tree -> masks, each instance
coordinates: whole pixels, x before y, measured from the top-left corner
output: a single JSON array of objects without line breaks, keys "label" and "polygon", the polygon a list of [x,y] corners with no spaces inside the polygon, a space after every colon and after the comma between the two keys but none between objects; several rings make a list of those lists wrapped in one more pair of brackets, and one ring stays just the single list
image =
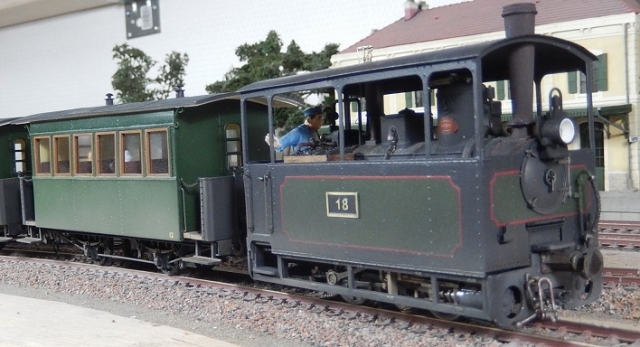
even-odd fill
[{"label": "tree", "polygon": [[[116,91],[116,95],[119,101],[124,103],[168,98],[171,91],[180,84],[184,84],[184,78],[186,74],[185,69],[189,59],[188,55],[179,53],[174,51],[166,56],[164,64],[160,68],[157,77],[153,78],[148,77],[149,71],[158,63],[139,49],[126,44],[116,45],[113,49],[113,58],[118,61],[118,68],[112,77],[112,86]],[[151,87],[154,83],[157,87]]]},{"label": "tree", "polygon": [[[321,52],[304,53],[293,39],[283,53],[283,44],[277,32],[272,30],[267,35],[266,40],[251,44],[243,44],[236,49],[235,53],[243,65],[239,67],[230,69],[225,75],[223,80],[215,82],[206,86],[206,91],[210,93],[219,93],[235,91],[248,84],[262,80],[292,75],[305,71],[313,71],[325,69],[331,66],[330,60],[331,56],[337,53],[339,45],[331,43],[326,45]],[[274,116],[277,127],[283,127],[286,131],[302,123],[302,115],[296,110],[277,110]]]}]

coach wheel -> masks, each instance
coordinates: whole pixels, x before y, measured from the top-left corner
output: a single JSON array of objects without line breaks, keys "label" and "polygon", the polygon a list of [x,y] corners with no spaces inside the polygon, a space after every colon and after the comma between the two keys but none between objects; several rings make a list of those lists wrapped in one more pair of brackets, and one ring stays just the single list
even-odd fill
[{"label": "coach wheel", "polygon": [[[99,259],[98,261],[100,265],[105,266],[107,266],[112,265],[113,261],[113,258],[109,257],[98,257]],[[100,253],[100,254],[111,255],[113,254],[113,251],[109,248],[103,248]]]},{"label": "coach wheel", "polygon": [[[102,242],[98,247],[97,254],[112,255],[113,255],[113,242],[110,240],[109,240]],[[111,265],[113,262],[113,258],[109,257],[102,257],[98,256],[97,261],[100,265],[105,266]]]},{"label": "coach wheel", "polygon": [[163,253],[157,252],[159,253],[154,253],[154,257],[157,268],[163,273],[170,276],[178,275],[180,273],[182,261],[180,260],[172,262],[174,260],[179,258],[179,255],[175,252],[167,253]]}]

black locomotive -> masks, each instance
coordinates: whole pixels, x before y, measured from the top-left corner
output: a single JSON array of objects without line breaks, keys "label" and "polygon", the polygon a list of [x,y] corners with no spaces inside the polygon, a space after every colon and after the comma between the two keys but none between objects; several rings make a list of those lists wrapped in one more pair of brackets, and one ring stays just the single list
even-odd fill
[{"label": "black locomotive", "polygon": [[[534,34],[535,4],[508,5],[504,10],[506,39],[253,83],[237,93],[63,111],[5,121],[0,128],[4,155],[12,167],[0,168],[2,193],[0,224],[4,225],[3,242],[36,242],[62,240],[75,244],[96,259],[126,258],[154,263],[163,271],[176,272],[182,264],[216,265],[227,256],[246,253],[249,272],[257,280],[335,293],[351,302],[376,301],[429,310],[439,317],[474,317],[508,327],[537,318],[554,318],[557,307],[571,308],[591,302],[600,295],[603,260],[596,241],[600,202],[593,178],[595,167],[593,112],[590,95],[594,55],[575,43]],[[274,115],[280,107],[292,107],[294,99],[315,94],[336,99],[325,106],[328,114],[338,115],[323,142],[311,143],[312,149],[284,156],[264,141],[266,133],[274,134]],[[574,71],[583,72],[587,90],[583,118],[570,118],[564,110],[561,90],[555,87]],[[494,99],[494,85],[509,84],[512,103],[510,111]],[[422,106],[394,110],[397,100],[422,99]]]},{"label": "black locomotive", "polygon": [[[272,111],[263,118],[243,119],[246,141],[244,175],[247,210],[249,267],[254,279],[336,293],[356,302],[365,299],[427,309],[440,316],[465,316],[489,320],[505,327],[537,317],[554,317],[556,306],[575,307],[596,299],[601,291],[602,254],[598,251],[596,229],[599,213],[598,193],[593,183],[594,162],[593,115],[589,98],[584,106],[587,113],[580,127],[587,127],[589,139],[581,139],[586,146],[572,145],[578,126],[564,111],[560,89],[542,90],[542,85],[557,84],[571,71],[581,70],[590,81],[593,55],[578,45],[551,37],[533,35],[535,4],[515,4],[504,8],[507,39],[255,83],[239,90],[244,101],[262,99],[267,104],[275,96],[316,93],[335,94],[339,127],[331,136],[339,146],[317,149],[281,160],[274,151],[253,155],[247,150],[257,145],[246,133],[259,122],[272,133]],[[503,128],[501,103],[494,100],[492,84],[504,80],[510,85],[513,114]],[[390,115],[386,103],[408,94],[422,97],[424,109],[406,109]],[[361,104],[366,105],[366,128],[362,121]],[[535,86],[535,112],[532,104]]]}]

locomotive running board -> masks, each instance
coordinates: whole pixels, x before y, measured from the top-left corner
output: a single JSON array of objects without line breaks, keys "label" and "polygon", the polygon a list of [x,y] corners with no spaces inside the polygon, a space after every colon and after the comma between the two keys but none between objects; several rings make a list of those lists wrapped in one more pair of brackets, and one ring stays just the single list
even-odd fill
[{"label": "locomotive running board", "polygon": [[6,243],[10,242],[14,240],[14,238],[10,237],[0,237],[0,243]]},{"label": "locomotive running board", "polygon": [[189,257],[181,258],[182,261],[188,263],[192,263],[207,266],[217,265],[221,263],[222,261],[221,259],[208,257],[198,256],[191,256],[193,257]]}]

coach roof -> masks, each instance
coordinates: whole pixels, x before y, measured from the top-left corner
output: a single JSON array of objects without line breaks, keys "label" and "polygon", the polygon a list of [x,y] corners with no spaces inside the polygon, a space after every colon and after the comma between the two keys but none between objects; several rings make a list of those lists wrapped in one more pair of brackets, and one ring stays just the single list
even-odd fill
[{"label": "coach roof", "polygon": [[[23,124],[71,119],[93,117],[144,113],[197,107],[225,100],[239,100],[239,93],[229,93],[213,94],[197,96],[167,99],[163,100],[154,100],[113,105],[80,108],[41,113],[15,119],[10,123],[15,124]],[[300,107],[303,105],[296,101],[284,98],[277,98],[279,105],[288,106]],[[263,100],[256,99],[257,102],[264,103]]]}]

